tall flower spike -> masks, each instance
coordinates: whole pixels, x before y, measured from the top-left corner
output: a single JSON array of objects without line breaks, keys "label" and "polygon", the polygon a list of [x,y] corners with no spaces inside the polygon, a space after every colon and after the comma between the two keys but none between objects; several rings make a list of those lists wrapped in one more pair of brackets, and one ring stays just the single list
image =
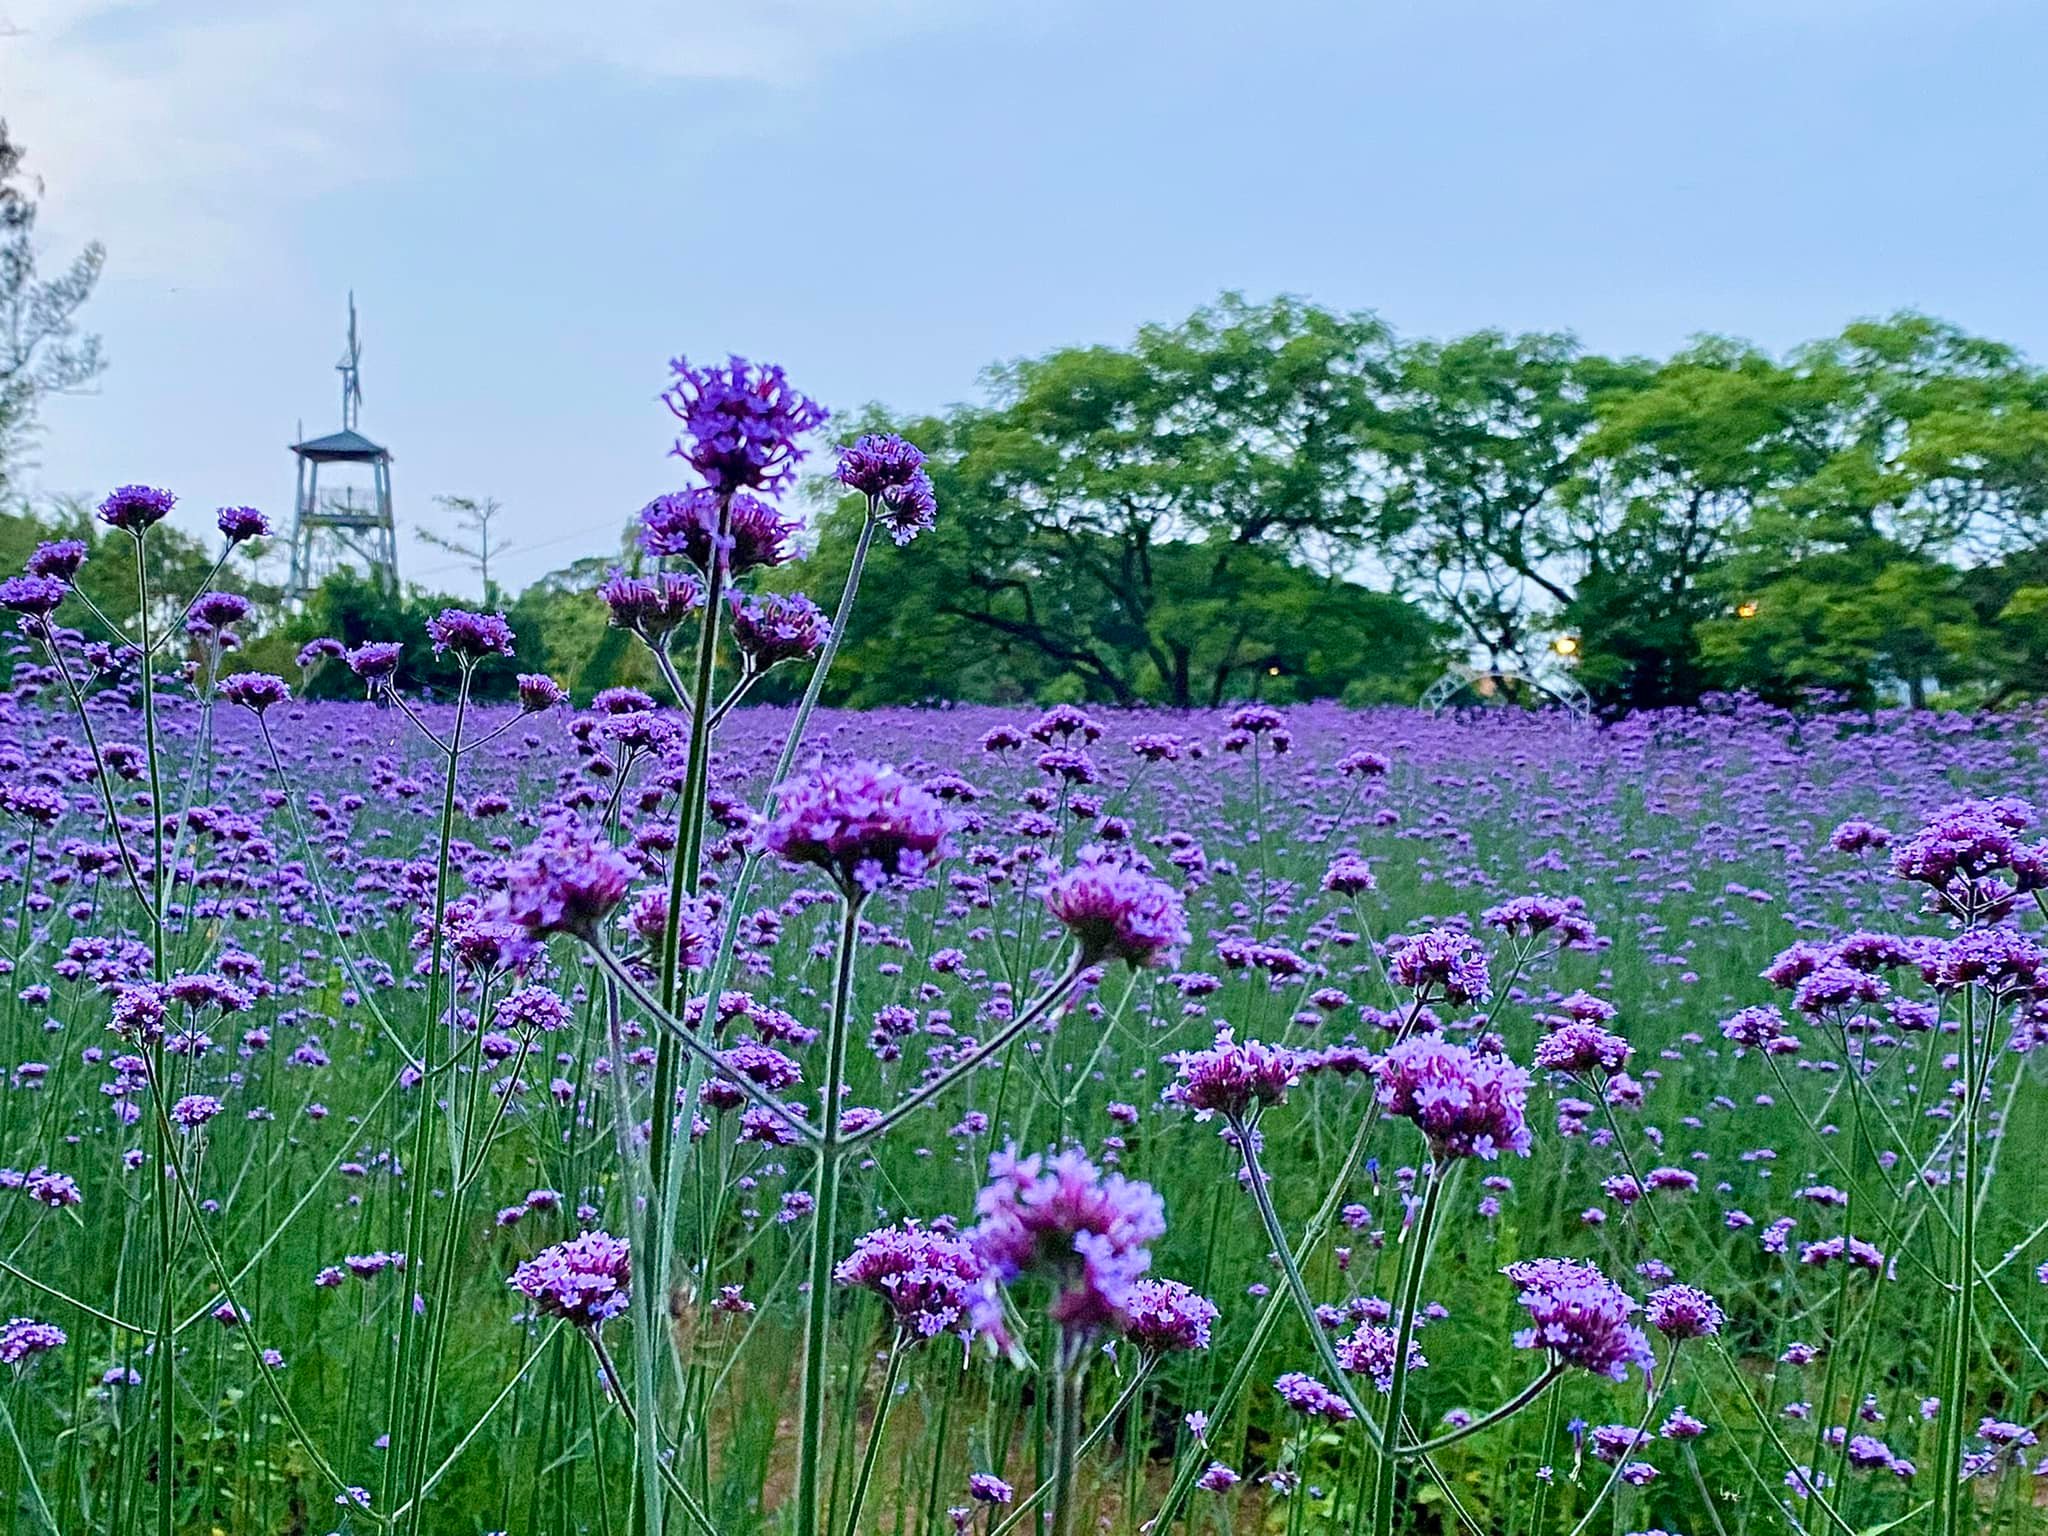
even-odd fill
[{"label": "tall flower spike", "polygon": [[98,519],[110,526],[138,536],[171,513],[177,498],[169,491],[141,485],[128,485],[117,488],[104,499],[97,509]]},{"label": "tall flower spike", "polygon": [[505,887],[493,904],[493,912],[538,937],[560,932],[594,940],[603,920],[626,898],[637,872],[631,862],[604,839],[567,823],[548,827],[507,865]]},{"label": "tall flower spike", "polygon": [[1085,848],[1076,864],[1054,880],[1045,897],[1048,909],[1077,938],[1086,965],[1117,958],[1137,968],[1171,964],[1189,940],[1182,900],[1173,887],[1099,848]]},{"label": "tall flower spike", "polygon": [[[682,558],[708,574],[719,539],[720,493],[700,488],[655,498],[640,513],[639,543],[646,553],[661,558]],[[790,557],[790,539],[800,525],[781,518],[773,506],[746,492],[733,492],[723,544],[729,574],[739,575],[756,568],[779,565]]]},{"label": "tall flower spike", "polygon": [[1051,1158],[1020,1158],[1013,1147],[991,1157],[989,1182],[976,1201],[981,1219],[970,1240],[996,1277],[1007,1284],[1032,1275],[1049,1281],[1056,1291],[1048,1313],[1067,1330],[1081,1332],[1127,1323],[1136,1284],[1150,1264],[1149,1244],[1165,1233],[1164,1204],[1151,1186],[1101,1172],[1076,1149]]},{"label": "tall flower spike", "polygon": [[791,387],[780,366],[752,364],[735,354],[725,365],[694,366],[682,357],[671,362],[673,381],[663,398],[683,426],[674,451],[689,462],[713,490],[750,489],[777,492],[794,478],[796,466],[805,455],[797,440],[822,425],[829,412]]},{"label": "tall flower spike", "polygon": [[511,656],[515,646],[514,633],[503,615],[446,608],[426,624],[435,655],[453,653],[460,662],[474,663],[488,656]]},{"label": "tall flower spike", "polygon": [[1427,990],[1457,1007],[1486,1002],[1492,994],[1484,951],[1471,937],[1438,927],[1413,936],[1396,937],[1388,942],[1388,970],[1395,984],[1421,994]]},{"label": "tall flower spike", "polygon": [[536,1311],[593,1330],[625,1310],[630,1301],[630,1255],[627,1243],[602,1231],[591,1231],[545,1249],[518,1266],[506,1283],[531,1301]]},{"label": "tall flower spike", "polygon": [[1387,1112],[1412,1120],[1424,1133],[1435,1156],[1492,1159],[1504,1152],[1527,1156],[1532,1141],[1525,1119],[1529,1074],[1504,1058],[1484,1056],[1435,1036],[1414,1036],[1391,1047],[1376,1066],[1380,1102]]},{"label": "tall flower spike", "polygon": [[1516,1347],[1546,1349],[1561,1363],[1622,1381],[1632,1365],[1647,1373],[1655,1362],[1646,1337],[1630,1320],[1640,1307],[1595,1267],[1563,1259],[1545,1258],[1511,1263],[1502,1272],[1520,1287],[1518,1302],[1529,1312],[1533,1326],[1515,1335]]},{"label": "tall flower spike", "polygon": [[919,878],[944,846],[949,824],[942,803],[888,766],[854,761],[837,767],[820,767],[780,789],[777,812],[763,834],[767,849],[790,862],[811,865],[829,873],[849,897],[863,895],[890,881]]}]

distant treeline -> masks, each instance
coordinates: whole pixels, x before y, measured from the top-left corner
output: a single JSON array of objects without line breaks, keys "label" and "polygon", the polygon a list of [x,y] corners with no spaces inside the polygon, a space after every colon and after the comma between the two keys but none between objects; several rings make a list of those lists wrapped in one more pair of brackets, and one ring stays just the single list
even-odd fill
[{"label": "distant treeline", "polygon": [[[1727,338],[1705,338],[1667,360],[1601,357],[1562,333],[1403,341],[1375,316],[1228,296],[1176,326],[1146,327],[1128,347],[1069,348],[990,370],[983,401],[933,416],[840,419],[838,434],[895,429],[927,449],[941,508],[937,529],[905,549],[879,548],[829,691],[842,704],[1033,697],[1196,706],[1234,698],[1409,700],[1452,659],[1522,670],[1566,667],[1607,710],[1689,703],[1710,692],[1997,703],[2042,690],[2048,662],[2048,377],[2009,348],[1913,313],[1855,325],[1779,358]],[[523,654],[485,685],[509,689],[514,670],[549,670],[579,693],[653,679],[590,593],[607,568],[638,558],[628,541],[539,581],[508,604]],[[248,637],[244,661],[285,672],[306,637],[417,639],[424,617],[458,597],[387,592],[344,572],[325,583],[305,612]],[[811,491],[811,554],[769,576],[832,607],[860,525],[859,504]],[[80,532],[80,514],[43,514],[0,524],[0,557],[60,524]],[[157,557],[203,576],[211,551],[161,539]],[[108,606],[134,578],[110,558],[93,562]],[[413,647],[414,685],[438,682],[424,645]]]}]

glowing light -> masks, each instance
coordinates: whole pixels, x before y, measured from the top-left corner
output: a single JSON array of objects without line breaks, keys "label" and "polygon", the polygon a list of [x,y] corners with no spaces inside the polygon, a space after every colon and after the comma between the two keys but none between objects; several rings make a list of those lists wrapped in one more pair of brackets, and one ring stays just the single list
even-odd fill
[{"label": "glowing light", "polygon": [[1557,637],[1552,643],[1553,650],[1560,656],[1569,657],[1577,654],[1580,648],[1580,642],[1576,636],[1567,634]]},{"label": "glowing light", "polygon": [[1741,603],[1736,609],[1736,614],[1739,619],[1747,620],[1755,617],[1759,610],[1759,606],[1754,600]]}]

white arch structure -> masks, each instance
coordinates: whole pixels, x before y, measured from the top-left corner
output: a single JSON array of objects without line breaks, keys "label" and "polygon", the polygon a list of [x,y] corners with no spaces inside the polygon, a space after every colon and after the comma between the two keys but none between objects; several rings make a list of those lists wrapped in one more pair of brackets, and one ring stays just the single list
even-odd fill
[{"label": "white arch structure", "polygon": [[1451,707],[1461,694],[1470,693],[1484,699],[1501,691],[1504,685],[1513,685],[1532,691],[1569,713],[1576,722],[1591,719],[1594,701],[1576,681],[1565,675],[1542,676],[1515,669],[1495,669],[1456,664],[1426,689],[1419,700],[1419,707],[1434,717]]}]

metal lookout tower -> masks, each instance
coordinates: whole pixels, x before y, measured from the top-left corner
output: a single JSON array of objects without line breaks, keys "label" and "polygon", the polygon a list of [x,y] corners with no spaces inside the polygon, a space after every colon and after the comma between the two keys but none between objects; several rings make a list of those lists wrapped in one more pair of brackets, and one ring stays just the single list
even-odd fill
[{"label": "metal lookout tower", "polygon": [[[373,580],[397,588],[397,545],[391,495],[389,450],[365,437],[357,428],[361,400],[360,355],[353,293],[349,298],[347,349],[336,369],[341,374],[342,424],[339,431],[291,445],[298,466],[289,586],[291,600],[302,603],[327,572],[350,560],[366,567]],[[331,486],[322,490],[322,468],[327,470]]]}]

